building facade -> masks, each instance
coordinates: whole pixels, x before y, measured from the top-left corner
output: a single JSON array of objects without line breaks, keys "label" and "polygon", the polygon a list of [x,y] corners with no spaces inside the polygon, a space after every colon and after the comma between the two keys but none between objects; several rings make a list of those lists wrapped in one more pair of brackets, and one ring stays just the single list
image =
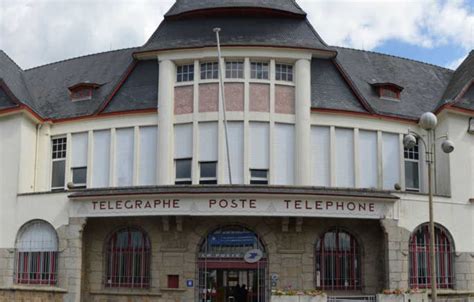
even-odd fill
[{"label": "building facade", "polygon": [[[370,52],[327,45],[307,21],[305,12],[293,1],[202,1],[178,0],[144,46],[79,57],[22,71],[3,51],[0,56],[0,301],[32,299],[39,301],[228,301],[245,293],[249,301],[270,301],[271,291],[276,288],[319,289],[331,296],[370,296],[387,289],[430,288],[426,149],[420,141],[413,149],[404,148],[403,137],[410,131],[427,135],[417,122],[423,112],[434,112],[438,119],[436,137],[446,136],[456,145],[453,154],[442,153],[440,140],[435,147],[434,201],[438,293],[446,297],[472,297],[474,290],[474,57],[473,51],[456,71],[406,59]],[[219,82],[215,27],[221,28],[223,87]]]}]

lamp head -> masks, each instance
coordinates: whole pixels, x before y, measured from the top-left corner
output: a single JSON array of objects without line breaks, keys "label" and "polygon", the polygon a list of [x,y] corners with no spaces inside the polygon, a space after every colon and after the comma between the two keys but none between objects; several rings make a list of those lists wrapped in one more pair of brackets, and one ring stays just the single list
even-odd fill
[{"label": "lamp head", "polygon": [[444,152],[448,154],[454,151],[455,147],[453,142],[449,140],[446,140],[442,142],[441,147],[443,151]]},{"label": "lamp head", "polygon": [[420,118],[419,125],[425,130],[431,130],[435,128],[437,124],[437,119],[436,115],[430,112],[425,112]]},{"label": "lamp head", "polygon": [[410,149],[416,146],[417,142],[416,137],[412,134],[408,134],[404,136],[403,143],[404,147],[407,147],[405,148]]}]

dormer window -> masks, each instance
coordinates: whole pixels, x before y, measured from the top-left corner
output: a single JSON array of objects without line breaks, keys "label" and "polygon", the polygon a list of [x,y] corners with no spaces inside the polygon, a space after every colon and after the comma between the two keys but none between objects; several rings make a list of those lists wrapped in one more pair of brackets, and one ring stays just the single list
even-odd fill
[{"label": "dormer window", "polygon": [[400,96],[403,89],[404,88],[400,86],[393,83],[375,83],[371,85],[374,86],[377,91],[378,96],[382,99],[395,100],[400,100]]},{"label": "dormer window", "polygon": [[95,83],[79,83],[75,85],[68,88],[70,92],[70,97],[72,101],[77,101],[88,100],[92,99],[93,93],[94,90],[100,87],[100,85]]}]

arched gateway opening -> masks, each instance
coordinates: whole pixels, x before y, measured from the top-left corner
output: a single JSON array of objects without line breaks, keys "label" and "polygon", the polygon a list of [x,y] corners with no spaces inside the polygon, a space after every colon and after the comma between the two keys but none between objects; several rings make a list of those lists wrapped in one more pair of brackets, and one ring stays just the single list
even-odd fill
[{"label": "arched gateway opening", "polygon": [[238,226],[229,226],[217,229],[209,233],[200,246],[198,257],[199,284],[198,286],[200,302],[237,302],[241,301],[252,302],[265,302],[267,297],[267,253],[264,245],[256,233],[244,227]]}]

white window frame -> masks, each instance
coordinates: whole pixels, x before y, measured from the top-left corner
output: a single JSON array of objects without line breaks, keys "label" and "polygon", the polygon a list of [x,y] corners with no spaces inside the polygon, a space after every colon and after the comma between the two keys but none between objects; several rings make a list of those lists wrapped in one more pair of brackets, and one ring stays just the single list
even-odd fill
[{"label": "white window frame", "polygon": [[275,81],[293,82],[294,80],[294,66],[291,64],[280,63],[276,63],[275,66]]},{"label": "white window frame", "polygon": [[[270,76],[270,66],[269,62],[264,62],[252,61],[250,64],[250,71],[251,79],[258,80],[269,80]],[[263,74],[261,75],[263,76],[259,77],[259,73]],[[264,70],[264,67],[266,67],[266,70]],[[265,78],[263,75],[265,75],[266,74]]]},{"label": "white window frame", "polygon": [[[421,190],[421,171],[420,150],[420,146],[418,141],[416,145],[417,149],[418,150],[409,151],[412,149],[408,149],[404,147],[404,154],[403,153],[404,159],[404,163],[407,162],[413,162],[417,164],[418,169],[418,188],[411,188],[407,186],[406,186],[405,190],[411,192],[420,192]],[[416,154],[418,155],[418,159],[410,158],[410,154]],[[405,154],[407,152],[409,152],[409,157],[406,157]],[[405,177],[405,184],[406,182],[406,171],[404,176],[403,174],[403,177]],[[415,147],[411,148],[414,149]]]},{"label": "white window frame", "polygon": [[[66,185],[66,174],[67,146],[67,136],[65,135],[61,135],[57,136],[51,137],[51,178],[50,182],[51,186],[51,190],[57,190],[64,189]],[[64,185],[60,187],[53,187],[52,181],[53,179],[54,162],[58,162],[59,161],[64,161]],[[64,153],[65,151],[64,157],[54,158],[54,156],[55,152],[59,152],[58,150],[54,151],[54,140],[64,139]],[[63,150],[60,151],[63,152]]]},{"label": "white window frame", "polygon": [[[194,68],[194,64],[181,64],[183,65],[178,65],[176,69],[176,80],[178,83],[187,82],[193,82],[194,80],[194,75],[195,71]],[[188,68],[185,70],[183,69]]]},{"label": "white window frame", "polygon": [[[204,182],[208,182],[212,181],[213,183],[215,180],[215,184],[217,184],[217,172],[218,162],[216,161],[201,161],[203,162],[199,162],[199,167],[200,171],[199,175],[200,175],[199,183],[202,184],[208,184],[206,183],[201,183]],[[201,174],[201,165],[204,164],[209,164],[211,163],[215,164],[215,177],[202,177]]]},{"label": "white window frame", "polygon": [[[192,184],[192,158],[178,158],[180,159],[175,159],[175,181],[175,185],[188,185]],[[178,178],[177,175],[177,165],[178,161],[188,161],[191,163],[190,168],[190,173],[189,178]]]},{"label": "white window frame", "polygon": [[[269,183],[269,169],[250,169],[250,184],[255,185],[268,185]],[[253,177],[252,175],[252,171],[266,171],[267,175],[267,177]],[[261,183],[263,184],[256,183],[258,184],[252,184],[253,181],[260,182],[266,182],[265,184]]]},{"label": "white window frame", "polygon": [[225,62],[226,66],[226,79],[243,79],[245,74],[245,69],[244,62],[242,61],[235,60],[231,61],[227,61]]},{"label": "white window frame", "polygon": [[200,64],[200,79],[203,80],[214,80],[219,78],[219,66],[218,62],[204,62]]}]

